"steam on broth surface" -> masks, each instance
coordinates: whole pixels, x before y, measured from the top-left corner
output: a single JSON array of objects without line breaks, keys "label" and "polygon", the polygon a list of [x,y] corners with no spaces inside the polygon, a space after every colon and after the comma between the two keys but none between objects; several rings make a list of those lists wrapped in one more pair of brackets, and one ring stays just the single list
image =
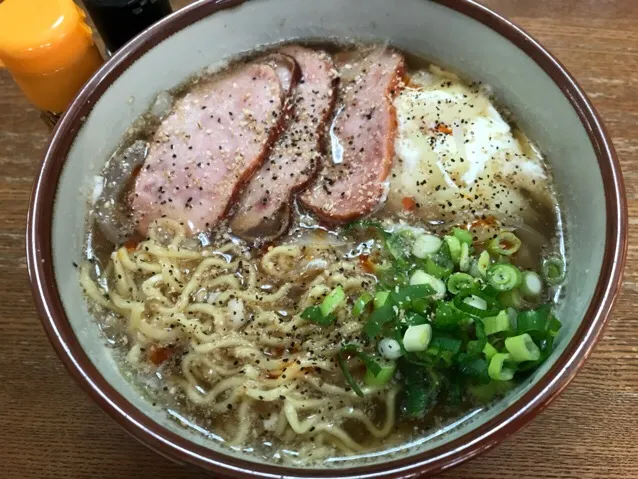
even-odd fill
[{"label": "steam on broth surface", "polygon": [[80,267],[80,281],[98,323],[131,379],[173,418],[235,448],[288,464],[309,465],[406,445],[451,421],[479,410],[508,391],[549,356],[560,324],[551,311],[565,273],[560,215],[547,164],[527,137],[499,112],[484,86],[467,82],[439,68],[385,46],[289,45],[235,61],[219,73],[204,75],[171,94],[161,93],[152,111],[111,158],[96,181],[88,223],[86,259]]}]

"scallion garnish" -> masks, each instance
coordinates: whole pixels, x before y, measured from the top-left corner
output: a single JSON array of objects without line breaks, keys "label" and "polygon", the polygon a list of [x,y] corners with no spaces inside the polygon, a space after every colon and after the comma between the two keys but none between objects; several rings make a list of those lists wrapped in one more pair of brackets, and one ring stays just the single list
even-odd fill
[{"label": "scallion garnish", "polygon": [[511,330],[511,325],[509,316],[506,311],[502,310],[495,316],[487,317],[483,318],[483,322],[485,329],[485,334],[490,335],[502,332]]},{"label": "scallion garnish", "polygon": [[552,255],[544,259],[542,263],[542,270],[543,276],[546,282],[551,285],[560,285],[565,279],[566,274],[564,261],[563,258],[556,255]]},{"label": "scallion garnish", "polygon": [[384,361],[379,363],[380,369],[377,374],[373,373],[371,369],[367,368],[365,373],[364,380],[365,384],[372,387],[381,387],[387,384],[392,378],[395,372],[398,364],[394,361]]},{"label": "scallion garnish", "polygon": [[302,318],[322,326],[326,326],[331,324],[335,322],[337,318],[334,314],[330,314],[326,316],[323,315],[320,306],[310,306],[305,309],[300,315]]},{"label": "scallion garnish", "polygon": [[479,256],[478,260],[476,262],[476,269],[481,278],[486,276],[491,263],[491,258],[488,252],[484,250]]},{"label": "scallion garnish", "polygon": [[403,337],[403,346],[407,352],[425,351],[427,349],[432,337],[432,327],[428,324],[421,324],[408,327]]},{"label": "scallion garnish", "polygon": [[487,269],[487,281],[492,287],[499,291],[508,291],[513,289],[519,285],[521,281],[521,274],[517,267],[510,264],[496,264]]},{"label": "scallion garnish", "polygon": [[405,387],[403,388],[404,402],[403,410],[408,417],[421,417],[428,413],[435,406],[440,389],[440,382],[431,368],[422,368],[414,367],[412,363],[402,360],[400,364],[400,370],[404,380]]},{"label": "scallion garnish", "polygon": [[369,339],[374,340],[382,331],[384,325],[394,320],[394,305],[387,302],[382,306],[374,311],[367,321],[363,328],[363,332]]},{"label": "scallion garnish", "polygon": [[521,276],[521,283],[519,289],[522,295],[530,298],[534,298],[540,296],[542,292],[543,285],[540,276],[536,273],[532,271],[524,271]]},{"label": "scallion garnish", "polygon": [[433,254],[437,252],[442,247],[443,241],[438,237],[433,235],[427,234],[423,234],[416,237],[412,246],[412,253],[416,258],[424,259]]},{"label": "scallion garnish", "polygon": [[479,291],[473,290],[465,290],[457,295],[453,300],[454,306],[459,310],[473,316],[482,318],[491,316],[497,314],[498,311],[493,309],[491,305],[491,299]]},{"label": "scallion garnish", "polygon": [[409,326],[414,326],[423,324],[427,323],[427,319],[423,316],[415,312],[412,311],[405,314],[404,320],[405,324]]},{"label": "scallion garnish", "polygon": [[450,335],[437,334],[432,337],[430,344],[427,350],[428,354],[443,359],[447,362],[450,363],[455,355],[460,352],[462,345],[462,340],[449,336]]},{"label": "scallion garnish", "polygon": [[540,357],[541,353],[539,347],[534,342],[529,334],[526,333],[521,335],[507,338],[505,340],[505,347],[509,353],[513,361],[517,362],[532,361],[537,361]]},{"label": "scallion garnish", "polygon": [[[552,314],[551,305],[538,305],[545,285],[564,281],[564,259],[558,256],[546,258],[541,275],[532,271],[521,272],[516,266],[516,253],[521,247],[521,240],[510,231],[502,231],[486,244],[475,244],[480,253],[475,252],[471,232],[456,227],[451,234],[442,238],[407,227],[385,229],[380,223],[358,222],[358,228],[375,228],[383,239],[380,255],[375,261],[374,273],[377,279],[377,294],[364,293],[353,302],[352,315],[365,321],[362,332],[379,354],[375,356],[352,344],[343,347],[337,356],[346,381],[357,395],[364,394],[348,367],[347,360],[356,355],[367,368],[362,380],[368,387],[381,388],[393,379],[397,366],[402,373],[396,377],[402,389],[401,409],[410,416],[421,416],[431,410],[440,394],[445,393],[447,402],[471,399],[490,400],[512,387],[514,377],[534,369],[549,357],[561,324]],[[301,316],[324,326],[336,321],[336,312],[345,299],[345,292],[338,286],[318,305],[305,309]]]},{"label": "scallion garnish", "polygon": [[517,289],[514,289],[509,291],[504,292],[498,295],[498,299],[503,306],[507,307],[511,307],[516,309],[520,309],[523,305],[523,299],[520,293]]},{"label": "scallion garnish", "polygon": [[381,308],[385,303],[390,293],[389,291],[380,291],[375,294],[373,304],[374,304],[374,308],[377,309]]},{"label": "scallion garnish", "polygon": [[300,315],[302,318],[323,326],[329,325],[336,321],[337,317],[333,314],[336,309],[345,299],[345,294],[341,286],[338,286],[326,296],[320,306],[311,306],[306,308]]},{"label": "scallion garnish", "polygon": [[369,371],[375,376],[379,375],[382,368],[371,356],[361,350],[359,346],[352,344],[347,344],[342,347],[338,354],[338,361],[346,380],[354,392],[359,396],[363,397],[363,392],[357,384],[349,370],[345,356],[347,354],[358,357],[366,367],[367,371]]},{"label": "scallion garnish", "polygon": [[457,237],[453,236],[445,236],[444,239],[445,242],[448,247],[450,254],[450,256],[453,262],[458,265],[460,259],[461,253],[461,242]]},{"label": "scallion garnish", "polygon": [[403,350],[400,343],[396,339],[387,337],[380,340],[378,347],[379,353],[385,358],[389,360],[394,360],[400,358],[403,354]]},{"label": "scallion garnish", "polygon": [[425,271],[429,274],[437,278],[441,279],[445,278],[451,274],[454,268],[454,264],[451,259],[447,256],[442,254],[436,254],[427,258],[426,262]]},{"label": "scallion garnish", "polygon": [[492,239],[488,242],[487,247],[488,251],[493,254],[498,255],[511,256],[519,250],[521,246],[521,241],[514,233],[507,231],[503,231],[499,233]]},{"label": "scallion garnish", "polygon": [[339,285],[330,292],[324,299],[320,307],[322,315],[326,317],[333,313],[336,309],[345,299],[345,293],[341,285]]},{"label": "scallion garnish", "polygon": [[496,353],[491,359],[489,363],[488,372],[490,378],[496,381],[507,381],[513,379],[515,372],[515,368],[510,366],[511,358],[510,354],[504,353]]},{"label": "scallion garnish", "polygon": [[470,247],[468,243],[462,242],[461,247],[461,251],[459,261],[459,267],[460,271],[465,272],[469,270],[471,264],[470,251]]},{"label": "scallion garnish", "polygon": [[446,287],[444,282],[440,279],[421,270],[416,270],[410,278],[410,285],[414,286],[423,285],[431,287],[434,292],[434,299],[442,299],[445,295],[446,291]]},{"label": "scallion garnish", "polygon": [[460,272],[451,274],[447,281],[447,287],[449,292],[456,295],[462,291],[475,288],[477,283],[476,279],[472,276],[466,273]]},{"label": "scallion garnish", "polygon": [[482,352],[485,356],[488,361],[491,360],[494,355],[498,353],[498,351],[493,345],[488,342],[487,341]]},{"label": "scallion garnish", "polygon": [[355,317],[359,317],[363,312],[367,305],[373,300],[373,297],[369,292],[365,292],[356,300],[352,309],[352,315]]},{"label": "scallion garnish", "polygon": [[471,245],[473,241],[473,239],[472,235],[469,231],[456,227],[454,228],[453,229],[453,235],[462,243],[466,243],[464,244]]}]

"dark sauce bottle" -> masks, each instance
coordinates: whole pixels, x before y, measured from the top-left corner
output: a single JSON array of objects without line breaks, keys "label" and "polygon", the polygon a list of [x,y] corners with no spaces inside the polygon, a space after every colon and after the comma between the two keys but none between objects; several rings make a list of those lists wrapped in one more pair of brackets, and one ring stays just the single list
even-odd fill
[{"label": "dark sauce bottle", "polygon": [[169,0],[82,0],[104,42],[109,52],[114,52],[142,31],[172,12]]}]

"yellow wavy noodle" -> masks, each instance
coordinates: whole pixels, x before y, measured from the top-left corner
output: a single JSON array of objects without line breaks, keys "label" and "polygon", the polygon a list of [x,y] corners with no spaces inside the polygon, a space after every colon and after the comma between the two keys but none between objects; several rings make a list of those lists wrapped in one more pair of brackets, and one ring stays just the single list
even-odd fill
[{"label": "yellow wavy noodle", "polygon": [[[372,287],[372,282],[360,268],[356,259],[347,260],[325,245],[282,245],[271,247],[260,259],[250,255],[240,246],[230,241],[218,241],[207,247],[194,247],[186,237],[184,228],[175,221],[161,219],[151,226],[148,239],[132,250],[120,248],[112,254],[100,278],[94,278],[94,269],[87,262],[80,267],[80,282],[95,311],[110,310],[121,317],[127,332],[127,360],[131,367],[145,371],[154,369],[149,353],[153,348],[170,347],[177,353],[162,369],[167,386],[183,395],[183,401],[213,418],[212,427],[234,447],[241,448],[260,435],[273,435],[289,449],[296,445],[299,456],[295,460],[324,458],[334,454],[356,454],[375,445],[357,440],[345,424],[357,423],[356,429],[367,432],[356,436],[383,439],[394,429],[396,389],[390,386],[380,391],[364,388],[367,395],[361,399],[345,384],[336,357],[344,338],[357,338],[363,325],[352,317],[349,305],[342,304],[335,312],[337,323],[327,329],[306,321],[298,315],[305,307],[317,304],[338,284],[353,298]],[[327,267],[310,275],[302,267],[313,259],[324,259]]]}]

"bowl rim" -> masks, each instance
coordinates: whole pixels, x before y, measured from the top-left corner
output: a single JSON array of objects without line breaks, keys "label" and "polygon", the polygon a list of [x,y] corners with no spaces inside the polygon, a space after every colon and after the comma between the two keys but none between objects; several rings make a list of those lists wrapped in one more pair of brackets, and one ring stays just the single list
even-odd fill
[{"label": "bowl rim", "polygon": [[541,379],[517,401],[489,421],[457,439],[419,454],[374,465],[364,465],[340,469],[302,469],[253,462],[217,452],[184,438],[153,421],[124,398],[101,375],[85,353],[70,326],[55,281],[52,258],[52,216],[58,181],[74,139],[93,106],[114,80],[135,61],[159,42],[195,22],[218,11],[239,5],[246,0],[202,0],[189,5],[158,22],[131,41],[106,62],[82,88],[54,130],[32,190],[27,219],[26,243],[28,268],[32,292],[45,331],[62,362],[84,391],[113,419],[132,436],[162,455],[180,463],[190,463],[224,477],[301,478],[348,478],[401,477],[417,474],[433,474],[461,463],[490,448],[519,429],[549,404],[567,386],[590,353],[600,337],[619,292],[626,255],[628,211],[620,165],[609,136],[593,106],[573,77],[543,46],[515,24],[473,0],[431,0],[481,23],[512,42],[540,66],[554,81],[569,101],[587,132],[597,157],[603,181],[607,219],[605,249],[602,267],[594,295],[581,324],[563,353]]}]

